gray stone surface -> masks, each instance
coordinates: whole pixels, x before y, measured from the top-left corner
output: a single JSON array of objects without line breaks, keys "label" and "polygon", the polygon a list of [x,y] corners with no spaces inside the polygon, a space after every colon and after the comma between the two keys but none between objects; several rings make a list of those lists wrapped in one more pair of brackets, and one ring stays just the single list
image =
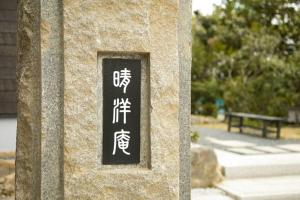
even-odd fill
[{"label": "gray stone surface", "polygon": [[41,72],[42,88],[41,123],[41,174],[41,199],[49,199],[54,200],[59,199],[63,199],[63,77],[63,73],[64,69],[63,64],[63,43],[62,4],[63,1],[57,0],[41,0],[41,19],[40,23],[41,31]]},{"label": "gray stone surface", "polygon": [[20,0],[18,3],[18,39],[17,43],[18,55],[17,73],[18,97],[17,111],[18,115],[17,124],[17,141],[16,164],[16,200],[38,200],[40,196],[41,166],[40,168],[41,160],[41,114],[41,85],[40,40],[40,32],[39,28],[40,22],[40,0]]},{"label": "gray stone surface", "polygon": [[191,189],[190,184],[190,178],[191,174],[190,169],[190,120],[190,111],[191,83],[190,76],[191,78],[191,44],[192,40],[191,27],[192,10],[191,5],[191,0],[180,0],[179,14],[178,35],[179,57],[180,91],[180,107],[179,111],[180,129],[180,174],[179,178],[180,182],[180,200],[188,200],[191,198],[190,194]]}]

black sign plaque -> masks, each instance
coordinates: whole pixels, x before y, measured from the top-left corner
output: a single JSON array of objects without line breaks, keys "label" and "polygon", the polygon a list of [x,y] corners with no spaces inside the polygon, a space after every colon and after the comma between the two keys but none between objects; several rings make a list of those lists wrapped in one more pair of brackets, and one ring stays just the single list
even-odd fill
[{"label": "black sign plaque", "polygon": [[136,164],[140,162],[140,115],[141,93],[141,60],[137,59],[105,58],[104,58],[102,63],[103,83],[103,155],[102,153],[103,159],[102,161],[104,165],[119,164]]}]

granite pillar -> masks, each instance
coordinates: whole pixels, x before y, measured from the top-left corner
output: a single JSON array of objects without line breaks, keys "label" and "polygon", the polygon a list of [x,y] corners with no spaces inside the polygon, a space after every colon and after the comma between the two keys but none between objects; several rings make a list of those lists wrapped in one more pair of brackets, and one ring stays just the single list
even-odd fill
[{"label": "granite pillar", "polygon": [[[17,200],[50,199],[131,199],[190,199],[189,123],[191,40],[190,28],[191,18],[190,1],[128,0],[123,1],[113,0],[77,0],[20,0],[18,4],[18,119],[16,196]],[[125,59],[136,59],[141,61],[141,94],[140,131],[140,162],[135,164],[106,165],[102,163],[103,131],[103,77],[103,62],[104,58]]]}]

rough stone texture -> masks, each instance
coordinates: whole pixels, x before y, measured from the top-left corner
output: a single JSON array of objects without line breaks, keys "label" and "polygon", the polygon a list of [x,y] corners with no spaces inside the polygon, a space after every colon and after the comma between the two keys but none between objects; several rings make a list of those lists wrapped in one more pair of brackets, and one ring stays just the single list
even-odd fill
[{"label": "rough stone texture", "polygon": [[41,199],[49,199],[54,200],[59,199],[63,199],[63,70],[63,57],[62,12],[62,1],[58,0],[41,0],[41,21],[40,25],[41,31],[41,69],[42,85],[41,130],[42,135],[41,146]]},{"label": "rough stone texture", "polygon": [[[121,1],[115,0],[105,1],[69,1],[64,1],[64,37],[65,47],[64,56],[65,78],[64,104],[65,136],[64,177],[65,199],[172,199],[179,199],[179,74],[178,41],[178,1],[172,0],[164,1],[152,0],[154,1],[144,0],[137,1],[129,0]],[[151,109],[150,113],[151,165],[150,169],[138,167],[122,166],[103,169],[99,160],[99,136],[102,131],[97,129],[98,123],[102,123],[99,119],[97,113],[97,103],[102,100],[97,98],[97,83],[102,80],[97,80],[97,52],[111,52],[131,52],[150,53],[150,61]]]},{"label": "rough stone texture", "polygon": [[17,102],[18,123],[17,126],[17,140],[16,163],[16,200],[35,200],[40,198],[40,155],[40,144],[41,140],[40,135],[41,125],[40,121],[41,99],[40,88],[41,84],[40,75],[41,70],[40,57],[40,43],[39,39],[40,33],[39,28],[40,21],[39,17],[40,13],[40,0],[18,0],[18,34],[17,45],[18,53],[17,76],[18,93]]},{"label": "rough stone texture", "polygon": [[20,0],[18,3],[18,61],[17,73],[18,89],[18,117],[16,171],[16,199],[26,199],[30,200],[39,199],[63,199],[63,136],[62,132],[63,120],[63,69],[62,12],[62,5],[60,0]]},{"label": "rough stone texture", "polygon": [[217,159],[217,157],[213,150],[209,148],[198,145],[196,145],[191,147],[191,162],[192,166],[191,171],[191,176],[192,180],[191,182],[192,188],[207,187],[211,187],[222,181],[223,179],[222,171]]},{"label": "rough stone texture", "polygon": [[191,27],[191,20],[192,16],[191,5],[191,0],[180,0],[179,14],[178,19],[179,19],[178,28],[178,46],[179,54],[180,88],[180,108],[179,112],[180,128],[180,177],[180,200],[187,200],[191,199],[190,175],[190,119],[191,107],[190,103],[191,101],[191,79],[191,44],[192,40]]},{"label": "rough stone texture", "polygon": [[9,197],[13,196],[15,192],[15,173],[11,173],[13,174],[6,175],[8,176],[0,177],[0,200],[2,196]]},{"label": "rough stone texture", "polygon": [[14,196],[15,190],[15,162],[14,160],[15,152],[0,152],[0,200],[3,198],[6,198]]},{"label": "rough stone texture", "polygon": [[[179,151],[188,147],[189,141],[180,146],[180,141],[187,138],[186,132],[189,128],[189,109],[186,103],[189,99],[188,73],[190,62],[190,43],[184,43],[190,41],[189,30],[184,30],[190,27],[190,2],[174,0],[122,0],[62,0],[21,0],[17,3],[19,8],[18,47],[18,120],[16,194],[16,200],[55,199],[77,200],[100,199],[118,200],[151,199],[188,199],[188,181],[183,180],[188,174],[188,155],[187,150],[180,155]],[[101,166],[101,136],[99,108],[102,103],[99,87],[100,83],[98,57],[104,53],[134,54],[140,55],[145,55],[149,62],[145,62],[150,78],[143,83],[150,89],[142,101],[142,109],[148,110],[142,120],[143,133],[146,141],[142,148],[149,152],[144,155],[144,161],[138,165]],[[188,118],[179,117],[181,113]],[[179,173],[180,169],[186,172]],[[180,83],[185,85],[180,88]]]}]

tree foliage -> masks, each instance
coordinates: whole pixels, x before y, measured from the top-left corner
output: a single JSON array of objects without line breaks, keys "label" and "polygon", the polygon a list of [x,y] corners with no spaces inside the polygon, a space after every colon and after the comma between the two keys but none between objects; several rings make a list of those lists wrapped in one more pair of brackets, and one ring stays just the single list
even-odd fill
[{"label": "tree foliage", "polygon": [[300,0],[226,0],[221,6],[217,6],[213,14],[209,16],[203,16],[200,12],[195,12],[193,23],[193,46],[192,75],[192,110],[197,110],[199,99],[203,105],[213,103],[216,98],[222,98],[225,102],[226,109],[232,111],[247,112],[270,115],[285,116],[289,108],[300,103]]}]

